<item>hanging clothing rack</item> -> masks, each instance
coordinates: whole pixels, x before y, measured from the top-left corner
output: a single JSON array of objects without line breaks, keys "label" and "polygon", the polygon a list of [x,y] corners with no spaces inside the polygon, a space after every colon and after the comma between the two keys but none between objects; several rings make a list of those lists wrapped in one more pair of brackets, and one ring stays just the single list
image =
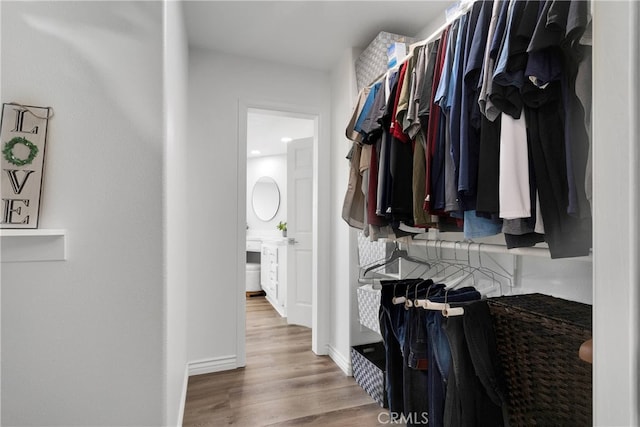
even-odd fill
[{"label": "hanging clothing rack", "polygon": [[[555,254],[554,249],[557,253],[559,250],[550,243],[551,251],[545,247],[520,247],[509,249],[506,245],[478,243],[470,242],[469,249],[479,253],[494,253],[510,255],[514,256],[532,256],[544,258],[560,257],[565,258],[569,257],[581,261],[592,262],[592,257],[587,247],[580,246],[579,251],[575,251],[575,254]],[[448,15],[445,23],[439,27],[428,37],[410,45],[410,49],[408,55],[395,66],[384,73],[372,84],[375,84],[386,77],[392,72],[405,66],[420,46],[425,45],[440,37],[445,30],[455,23],[476,6],[482,5],[476,0],[462,0],[454,11]],[[429,240],[425,241],[420,239],[428,233],[421,234],[417,234],[421,231],[406,230],[402,230],[416,233],[415,240],[411,245],[422,245],[429,247],[443,249],[458,249],[456,245],[461,242],[450,242],[437,240],[433,241]],[[432,238],[431,230],[428,231],[429,238]],[[525,245],[529,243],[516,243],[519,245]],[[587,256],[575,256],[588,254]]]},{"label": "hanging clothing rack", "polygon": [[[551,259],[549,249],[542,247],[526,247],[509,249],[505,246],[497,244],[480,243],[472,242],[465,242],[464,250],[469,250],[480,252],[499,254],[531,256],[541,257]],[[453,249],[451,250],[462,249],[460,242],[439,240],[421,240],[415,239],[409,244],[417,246],[423,246],[438,249]],[[589,256],[568,258],[570,260],[575,261],[592,262],[592,255]]]},{"label": "hanging clothing rack", "polygon": [[409,50],[409,54],[405,60],[409,58],[414,48],[423,45],[425,45],[439,38],[442,32],[454,22],[458,18],[462,15],[469,11],[473,5],[477,0],[462,2],[458,7],[458,9],[452,17],[447,18],[447,22],[444,23],[429,36],[422,40],[414,43],[410,45]]}]

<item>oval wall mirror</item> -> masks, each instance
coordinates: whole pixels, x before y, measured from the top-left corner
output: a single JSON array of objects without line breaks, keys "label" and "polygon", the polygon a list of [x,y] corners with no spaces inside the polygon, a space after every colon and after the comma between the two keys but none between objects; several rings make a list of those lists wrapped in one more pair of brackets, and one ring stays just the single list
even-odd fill
[{"label": "oval wall mirror", "polygon": [[279,208],[280,200],[280,195],[278,186],[274,179],[267,176],[263,176],[258,179],[253,188],[252,197],[252,206],[255,214],[261,221],[268,221],[274,218]]}]

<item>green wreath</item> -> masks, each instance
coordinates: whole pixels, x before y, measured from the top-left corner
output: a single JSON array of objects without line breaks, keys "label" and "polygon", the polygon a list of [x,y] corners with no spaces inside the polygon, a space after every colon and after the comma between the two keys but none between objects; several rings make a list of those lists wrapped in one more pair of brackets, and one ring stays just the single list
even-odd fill
[{"label": "green wreath", "polygon": [[[23,166],[32,163],[39,151],[37,146],[28,140],[22,137],[15,137],[6,143],[2,151],[6,160],[10,163],[17,166]],[[30,151],[29,155],[26,159],[21,159],[17,157],[13,154],[13,148],[18,144],[22,144],[26,146]]]}]

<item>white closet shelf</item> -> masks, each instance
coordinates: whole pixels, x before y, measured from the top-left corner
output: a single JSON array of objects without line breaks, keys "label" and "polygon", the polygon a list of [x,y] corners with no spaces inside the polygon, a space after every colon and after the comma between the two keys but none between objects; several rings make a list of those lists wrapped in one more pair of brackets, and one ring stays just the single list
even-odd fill
[{"label": "white closet shelf", "polygon": [[1,250],[0,259],[2,263],[19,262],[62,261],[66,260],[66,230],[62,229],[2,229],[0,232]]}]

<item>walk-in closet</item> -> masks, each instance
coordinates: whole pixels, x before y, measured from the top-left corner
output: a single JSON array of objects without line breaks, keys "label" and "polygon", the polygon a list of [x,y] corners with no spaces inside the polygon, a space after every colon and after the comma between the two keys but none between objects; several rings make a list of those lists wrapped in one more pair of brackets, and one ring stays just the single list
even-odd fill
[{"label": "walk-in closet", "polygon": [[[640,122],[640,1],[577,0],[265,1],[210,0],[34,1],[0,0],[0,90],[3,105],[0,240],[1,319],[0,424],[10,426],[223,426],[523,425],[640,426]],[[306,144],[291,158],[291,175],[289,162],[264,163],[251,158],[249,115],[267,111],[312,121],[313,133],[289,136]],[[264,188],[271,195],[263,221],[260,199]],[[252,299],[246,293],[263,291],[270,298]]]},{"label": "walk-in closet", "polygon": [[[603,142],[594,137],[594,65],[593,31],[599,19],[591,1],[505,1],[459,2],[448,9],[445,23],[423,39],[381,32],[360,55],[355,64],[358,92],[351,115],[344,121],[350,171],[341,217],[357,232],[357,278],[354,282],[361,332],[351,350],[355,380],[388,412],[389,419],[412,425],[454,426],[469,425],[593,425],[594,298],[603,284],[594,279],[594,220],[594,147]],[[387,64],[380,64],[378,52],[386,51]]]}]

